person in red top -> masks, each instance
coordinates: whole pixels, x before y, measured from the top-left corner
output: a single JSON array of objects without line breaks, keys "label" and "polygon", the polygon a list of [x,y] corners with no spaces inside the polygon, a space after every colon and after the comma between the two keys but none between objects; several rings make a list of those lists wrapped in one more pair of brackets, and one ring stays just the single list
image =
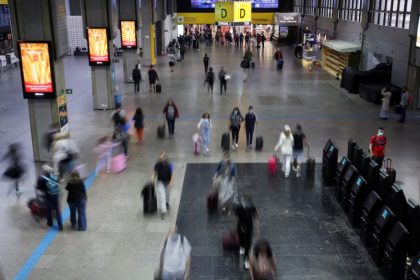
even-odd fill
[{"label": "person in red top", "polygon": [[274,60],[275,58],[277,70],[281,70],[283,66],[283,55],[280,49],[281,48],[278,48],[274,55]]},{"label": "person in red top", "polygon": [[381,169],[385,154],[385,147],[387,143],[387,139],[384,135],[384,128],[379,126],[377,134],[371,137],[370,142],[369,149],[372,160],[374,160],[379,166]]}]

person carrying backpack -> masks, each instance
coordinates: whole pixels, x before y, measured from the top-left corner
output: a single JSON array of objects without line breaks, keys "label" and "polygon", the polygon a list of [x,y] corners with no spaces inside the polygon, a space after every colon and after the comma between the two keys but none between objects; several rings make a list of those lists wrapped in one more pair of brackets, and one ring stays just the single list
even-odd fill
[{"label": "person carrying backpack", "polygon": [[385,156],[385,148],[387,143],[387,139],[384,135],[384,128],[379,126],[377,134],[371,137],[370,142],[369,149],[372,160],[376,162],[379,166],[379,168],[382,168],[383,161]]},{"label": "person carrying backpack", "polygon": [[171,98],[169,98],[163,110],[163,113],[167,121],[168,127],[169,135],[174,135],[175,121],[175,119],[179,117],[179,112],[177,107],[173,101],[173,99]]},{"label": "person carrying backpack", "polygon": [[156,92],[156,81],[160,80],[159,79],[159,77],[156,71],[153,66],[154,65],[150,65],[150,67],[148,71],[149,83],[150,88],[149,91],[152,92]]},{"label": "person carrying backpack", "polygon": [[276,65],[277,71],[282,69],[284,61],[283,60],[283,55],[280,49],[281,48],[278,48],[274,55],[274,58],[276,62]]}]

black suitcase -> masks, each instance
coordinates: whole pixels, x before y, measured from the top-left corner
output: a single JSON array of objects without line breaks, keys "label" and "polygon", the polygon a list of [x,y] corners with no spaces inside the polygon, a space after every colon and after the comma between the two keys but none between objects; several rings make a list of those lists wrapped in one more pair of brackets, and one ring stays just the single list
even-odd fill
[{"label": "black suitcase", "polygon": [[262,136],[258,136],[256,139],[256,145],[255,149],[258,151],[261,151],[263,148],[263,138]]},{"label": "black suitcase", "polygon": [[306,163],[306,178],[310,179],[314,179],[315,175],[315,168],[316,164],[315,159],[310,156],[310,147],[308,146],[307,160]]},{"label": "black suitcase", "polygon": [[386,170],[387,174],[391,177],[391,181],[393,185],[394,184],[396,180],[396,171],[393,167],[392,169],[392,159],[388,158],[386,161]]},{"label": "black suitcase", "polygon": [[143,210],[144,214],[152,214],[157,212],[157,197],[156,199],[154,184],[152,183],[147,183],[144,187],[141,193],[141,195],[143,198]]},{"label": "black suitcase", "polygon": [[230,147],[230,137],[229,133],[224,133],[222,136],[221,144],[222,150],[226,152],[229,151]]},{"label": "black suitcase", "polygon": [[208,211],[209,213],[213,213],[217,211],[218,203],[218,192],[211,190],[213,191],[210,191],[207,197],[207,205]]},{"label": "black suitcase", "polygon": [[158,138],[162,139],[163,138],[165,137],[165,126],[163,123],[161,126],[160,124],[157,128],[157,134]]},{"label": "black suitcase", "polygon": [[156,93],[161,93],[162,89],[161,84],[156,84],[155,89],[156,87]]}]

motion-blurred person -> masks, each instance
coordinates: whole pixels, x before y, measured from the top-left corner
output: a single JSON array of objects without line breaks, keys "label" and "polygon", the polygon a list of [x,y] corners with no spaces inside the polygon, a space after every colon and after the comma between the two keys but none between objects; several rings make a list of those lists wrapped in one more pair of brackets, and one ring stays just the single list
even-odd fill
[{"label": "motion-blurred person", "polygon": [[121,108],[121,104],[116,104],[115,107],[115,109],[111,115],[111,122],[113,122],[115,128],[116,127],[120,124],[120,123],[126,116],[126,111]]},{"label": "motion-blurred person", "polygon": [[113,141],[115,142],[119,142],[122,146],[124,155],[125,155],[127,159],[129,157],[128,152],[129,132],[130,125],[125,118],[123,118],[118,126],[115,128],[113,136]]},{"label": "motion-blurred person", "polygon": [[263,49],[265,44],[266,38],[264,34],[264,32],[262,32],[261,35],[261,41],[262,47]]},{"label": "motion-blurred person", "polygon": [[205,55],[203,58],[203,60],[205,72],[206,73],[208,72],[210,59],[207,54],[206,52]]},{"label": "motion-blurred person", "polygon": [[277,268],[272,250],[267,240],[263,239],[259,239],[254,245],[250,254],[250,275],[252,280],[262,280],[260,279],[268,280],[272,280],[276,279]]},{"label": "motion-blurred person", "polygon": [[253,135],[256,123],[257,123],[257,117],[255,113],[252,105],[248,107],[250,108],[249,109],[245,116],[246,139],[247,144],[246,144],[249,149],[253,149],[252,143],[253,141]]},{"label": "motion-blurred person", "polygon": [[46,165],[42,167],[44,174],[40,176],[37,183],[37,187],[44,193],[46,194],[47,212],[47,225],[51,227],[53,226],[53,215],[54,213],[57,220],[58,228],[61,232],[63,229],[62,220],[59,200],[60,192],[60,188],[57,174],[54,171],[50,166]]},{"label": "motion-blurred person", "polygon": [[[87,196],[84,183],[79,174],[78,171],[73,171],[70,176],[70,178],[67,184],[66,189],[68,191],[67,202],[69,204],[70,212],[70,220],[72,228],[75,229],[77,224],[77,230],[81,231],[85,231],[87,228],[86,210]],[[76,212],[77,214],[77,220],[76,217]]]},{"label": "motion-blurred person", "polygon": [[252,61],[253,55],[250,47],[248,47],[244,55],[244,59],[248,60],[250,62]]},{"label": "motion-blurred person", "polygon": [[243,82],[246,82],[248,77],[250,66],[251,68],[251,64],[250,60],[248,60],[245,56],[241,62],[240,66],[243,70]]},{"label": "motion-blurred person", "polygon": [[167,54],[169,61],[169,65],[171,73],[172,72],[174,72],[174,68],[176,60],[176,58],[174,54],[170,53],[168,54]]},{"label": "motion-blurred person", "polygon": [[[13,143],[9,145],[7,153],[3,156],[2,161],[7,160],[9,161],[9,166],[4,172],[2,176],[13,181],[16,196],[21,196],[22,192],[19,188],[19,182],[25,173],[25,167],[22,161],[22,149],[19,143]],[[11,187],[7,194],[11,194],[12,188]]]},{"label": "motion-blurred person", "polygon": [[231,160],[228,153],[225,153],[223,157],[222,161],[220,161],[217,168],[216,173],[213,178],[213,192],[218,194],[218,204],[224,213],[230,205],[229,203],[234,195],[237,194],[237,186],[236,181],[237,173],[236,166]]},{"label": "motion-blurred person", "polygon": [[382,168],[383,160],[384,162],[385,152],[385,148],[387,143],[387,139],[384,134],[384,127],[379,127],[376,135],[375,135],[370,138],[370,142],[369,149],[372,160],[376,162],[379,166],[379,168]]},{"label": "motion-blurred person", "polygon": [[173,185],[174,180],[173,169],[172,165],[167,158],[166,151],[162,151],[159,157],[159,161],[155,164],[154,169],[153,179],[152,181],[156,182],[156,194],[157,198],[158,208],[160,210],[161,218],[164,219],[166,213],[170,208],[170,195],[169,190]]},{"label": "motion-blurred person", "polygon": [[299,123],[298,125],[297,123],[295,131],[293,134],[294,143],[293,146],[293,159],[295,164],[296,162],[296,166],[294,169],[296,173],[296,177],[298,178],[301,176],[300,167],[301,163],[303,163],[304,159],[304,145],[308,145],[305,134],[303,132],[302,127]]},{"label": "motion-blurred person", "polygon": [[53,164],[54,172],[61,180],[65,173],[70,172],[74,169],[75,165],[75,161],[77,158],[79,153],[79,149],[75,141],[71,139],[69,133],[59,133],[55,135],[55,140],[53,144]]},{"label": "motion-blurred person", "polygon": [[233,149],[238,148],[239,133],[240,131],[241,124],[243,121],[244,120],[242,115],[240,111],[238,106],[235,106],[233,110],[229,116],[230,125],[230,129],[232,134],[232,147]]},{"label": "motion-blurred person", "polygon": [[214,78],[215,74],[214,76],[213,68],[211,67],[210,67],[208,72],[207,73],[205,83],[207,83],[208,94],[209,93],[213,93]]},{"label": "motion-blurred person", "polygon": [[258,222],[257,218],[258,214],[256,209],[250,198],[245,195],[241,195],[240,198],[239,204],[236,206],[235,213],[238,219],[237,224],[237,232],[239,237],[240,245],[240,254],[244,254],[244,259],[245,259],[244,263],[245,269],[249,269],[249,252],[251,248],[253,235],[254,223]]},{"label": "motion-blurred person", "polygon": [[118,146],[120,143],[113,143],[108,136],[106,136],[99,139],[96,146],[94,150],[97,156],[97,162],[95,170],[95,175],[98,175],[101,170],[105,167],[106,167],[106,173],[110,173],[112,155],[112,151],[114,147]]},{"label": "motion-blurred person", "polygon": [[169,98],[163,110],[164,117],[166,118],[168,126],[169,135],[174,135],[175,123],[175,119],[179,117],[179,111],[172,98]]},{"label": "motion-blurred person", "polygon": [[132,72],[132,78],[134,82],[134,89],[135,93],[137,93],[141,90],[140,89],[141,73],[139,68],[138,65],[135,65],[135,67]]},{"label": "motion-blurred person", "polygon": [[150,65],[150,67],[148,71],[149,84],[150,88],[149,91],[152,92],[156,92],[156,81],[160,80],[159,79],[158,75],[156,70],[155,70],[153,65]]},{"label": "motion-blurred person", "polygon": [[173,227],[169,233],[164,242],[160,257],[160,264],[159,269],[155,276],[155,279],[164,280],[183,280],[188,279],[189,272],[191,265],[191,252],[192,248],[187,238],[177,233],[176,227]]},{"label": "motion-blurred person", "polygon": [[389,86],[385,86],[382,90],[381,92],[382,98],[382,104],[379,118],[386,121],[389,117],[389,111],[390,101],[392,94],[389,89]]},{"label": "motion-blurred person", "polygon": [[244,40],[244,36],[242,32],[241,32],[239,37],[240,41],[240,47],[244,46],[243,45]]},{"label": "motion-blurred person", "polygon": [[203,145],[204,153],[208,153],[209,152],[210,138],[210,133],[213,126],[210,118],[210,114],[208,113],[204,113],[202,116],[202,117],[197,126],[199,130],[200,129],[201,129],[202,135]]},{"label": "motion-blurred person", "polygon": [[136,130],[136,134],[138,139],[138,141],[141,145],[143,142],[144,124],[144,117],[142,109],[139,107],[138,107],[132,119],[134,122],[134,126]]},{"label": "motion-blurred person", "polygon": [[220,82],[220,93],[222,96],[223,92],[223,88],[224,90],[226,95],[227,85],[227,73],[222,66],[221,68],[218,75]]},{"label": "motion-blurred person", "polygon": [[291,164],[291,160],[293,153],[293,149],[294,139],[289,125],[285,125],[283,130],[280,134],[280,136],[278,142],[275,147],[275,152],[277,152],[280,148],[282,163],[282,170],[285,174],[285,178],[288,178],[290,173]]}]

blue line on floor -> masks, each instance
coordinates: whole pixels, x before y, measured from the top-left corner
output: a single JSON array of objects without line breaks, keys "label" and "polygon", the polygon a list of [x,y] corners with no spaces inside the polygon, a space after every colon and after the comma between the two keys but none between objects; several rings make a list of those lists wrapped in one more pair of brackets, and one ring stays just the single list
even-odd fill
[{"label": "blue line on floor", "polygon": [[[43,255],[59,233],[57,225],[54,225],[47,233],[43,239],[38,245],[32,254],[27,260],[15,277],[14,280],[23,280],[27,278],[33,269],[37,264],[42,256]],[[85,184],[86,190],[91,187],[96,176],[93,172],[87,179],[86,177]],[[62,216],[63,224],[66,222],[70,215],[70,212],[67,206],[63,212],[62,211]]]}]

